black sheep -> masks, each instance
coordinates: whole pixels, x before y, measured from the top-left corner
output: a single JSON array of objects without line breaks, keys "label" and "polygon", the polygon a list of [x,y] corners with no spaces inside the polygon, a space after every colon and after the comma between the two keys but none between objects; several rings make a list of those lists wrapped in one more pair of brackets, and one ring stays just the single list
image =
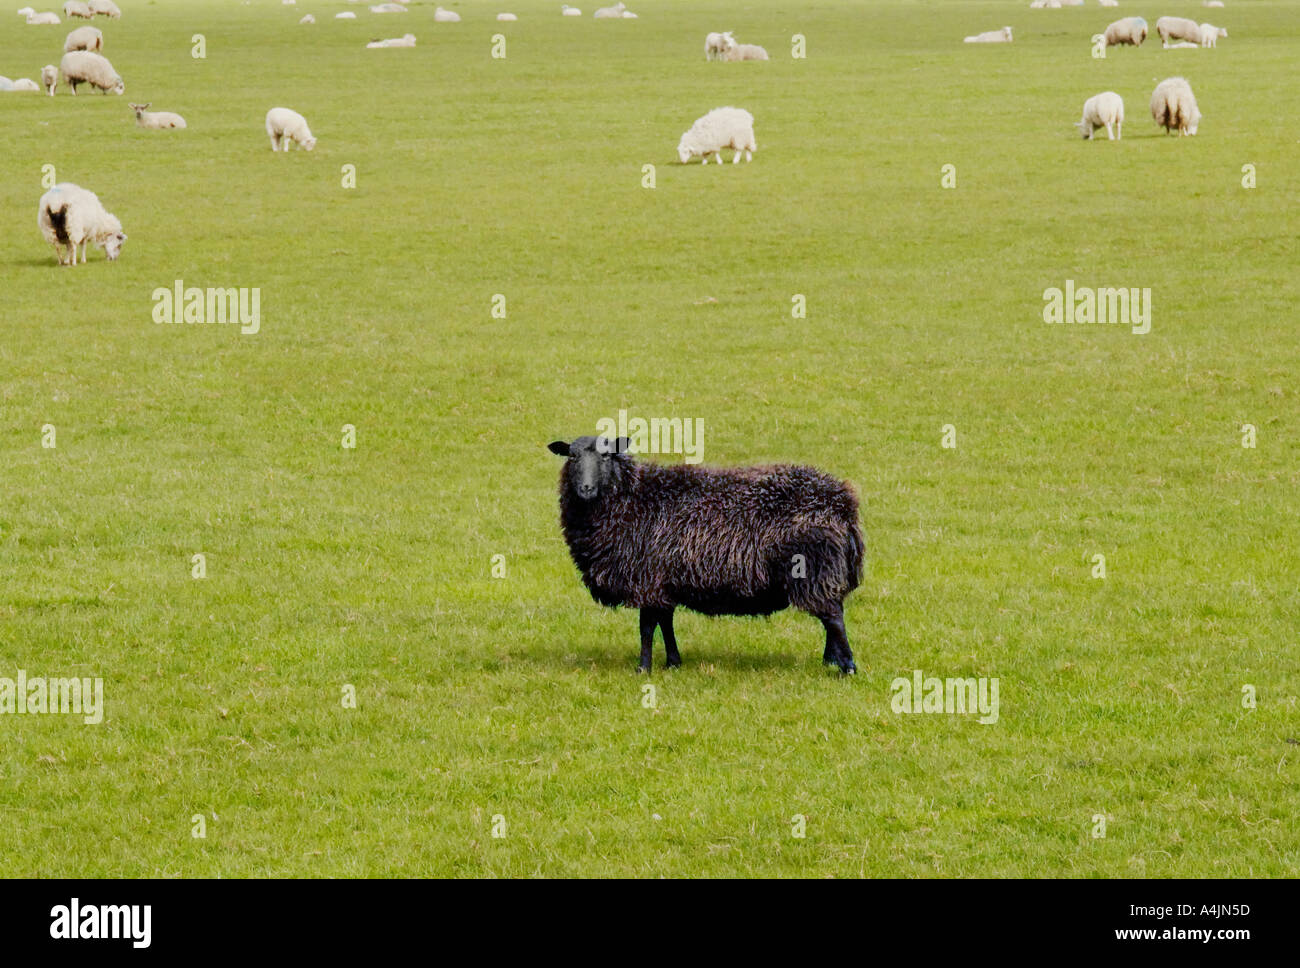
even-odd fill
[{"label": "black sheep", "polygon": [[857,672],[843,622],[843,601],[862,581],[864,546],[858,520],[858,500],[851,486],[809,467],[785,465],[727,469],[636,462],[628,453],[628,439],[584,436],[571,443],[551,442],[550,451],[568,458],[560,474],[561,522],[568,547],[594,599],[604,605],[640,609],[640,671],[649,672],[656,626],[662,629],[668,667],[682,664],[671,625],[676,605],[711,615],[767,615],[792,605],[820,619],[826,629],[825,663],[835,662],[845,675]]}]

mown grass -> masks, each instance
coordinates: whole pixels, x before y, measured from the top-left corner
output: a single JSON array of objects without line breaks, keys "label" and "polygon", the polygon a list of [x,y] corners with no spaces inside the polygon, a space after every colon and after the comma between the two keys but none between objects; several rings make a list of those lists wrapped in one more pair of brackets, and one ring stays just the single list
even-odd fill
[{"label": "mown grass", "polygon": [[[0,447],[0,675],[103,676],[107,721],[0,716],[0,867],[14,875],[763,875],[1296,876],[1297,838],[1297,332],[1295,138],[1278,109],[1300,100],[1294,16],[1284,1],[1031,11],[1013,2],[639,2],[639,21],[564,20],[549,0],[461,3],[462,25],[433,25],[431,3],[403,15],[332,22],[345,3],[157,1],[101,26],[127,97],[0,95]],[[551,438],[578,436],[618,412],[704,418],[708,462],[808,461],[854,482],[862,495],[871,564],[847,611],[860,674],[845,681],[822,670],[820,626],[795,612],[764,620],[677,618],[685,668],[653,675],[658,707],[644,708],[633,614],[600,610],[584,592],[558,533]],[[34,224],[43,164],[99,194],[131,236],[121,261],[60,270]],[[1152,288],[1152,332],[1043,324],[1041,293],[1063,283]],[[999,677],[1000,721],[892,713],[889,682],[920,668],[928,675]],[[153,323],[151,292],[186,285],[262,287],[262,332]],[[1117,15],[1184,14],[1230,27],[1216,51],[1121,50],[1094,61],[1087,39]],[[673,148],[694,117],[727,102],[754,112],[759,149],[753,165],[681,167]],[[1188,75],[1206,116],[1196,139],[1160,137],[1145,108],[1156,79]],[[0,74],[32,77],[57,58],[65,28],[29,27],[0,19]],[[1122,143],[1082,143],[1072,127],[1086,96],[1117,90],[1129,112]],[[304,112],[321,143],[314,153],[271,154],[261,119],[276,104]],[[726,28],[772,52],[767,64],[707,65],[702,34]],[[127,100],[185,114],[189,130],[155,135],[135,129]],[[1011,23],[1013,46],[964,47],[960,37]],[[362,42],[413,31],[416,50],[365,51]],[[791,34],[807,36],[807,59],[789,57]],[[207,554],[207,579],[189,577],[194,553]],[[957,427],[957,450],[940,448],[942,425]],[[807,319],[790,318],[793,294],[807,296]],[[494,33],[507,36],[507,58],[489,57]],[[957,188],[940,188],[942,165],[956,165]],[[1258,447],[1241,447],[1242,424],[1258,427]],[[207,59],[190,57],[193,34],[206,35]],[[356,450],[340,447],[343,424],[357,427]]]}]

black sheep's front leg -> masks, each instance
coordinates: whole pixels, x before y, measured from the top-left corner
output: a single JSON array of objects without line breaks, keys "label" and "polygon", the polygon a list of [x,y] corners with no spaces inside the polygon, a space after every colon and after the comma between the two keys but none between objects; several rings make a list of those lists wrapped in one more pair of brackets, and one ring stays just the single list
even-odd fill
[{"label": "black sheep's front leg", "polygon": [[639,621],[641,648],[638,672],[647,673],[651,671],[654,634],[659,620],[657,610],[652,608],[642,607],[639,614]]},{"label": "black sheep's front leg", "polygon": [[681,657],[678,650],[673,627],[673,608],[667,608],[660,611],[659,624],[664,638],[666,657],[666,663],[668,667],[679,667],[682,663]]}]

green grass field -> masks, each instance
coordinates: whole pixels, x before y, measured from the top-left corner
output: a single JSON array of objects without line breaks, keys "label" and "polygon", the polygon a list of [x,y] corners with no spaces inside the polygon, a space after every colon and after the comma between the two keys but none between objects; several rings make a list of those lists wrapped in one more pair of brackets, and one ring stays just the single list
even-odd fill
[{"label": "green grass field", "polygon": [[[434,25],[432,2],[386,18],[332,1],[121,0],[122,20],[98,23],[126,96],[0,94],[0,494],[0,675],[103,677],[106,717],[0,715],[0,870],[32,876],[1298,876],[1300,520],[1297,135],[1285,108],[1300,103],[1299,24],[1288,0],[1029,10],[1026,1],[637,0],[637,22],[562,18],[552,0],[463,0],[461,25]],[[809,462],[857,485],[870,557],[865,581],[846,607],[857,677],[823,669],[820,623],[792,610],[765,620],[677,615],[684,668],[666,674],[656,645],[656,708],[645,708],[634,612],[600,609],[584,590],[559,533],[552,439],[587,434],[618,413],[703,419],[707,463]],[[130,235],[121,260],[60,269],[35,224],[44,166],[97,193]],[[1043,323],[1043,292],[1066,284],[1151,288],[1152,330]],[[262,328],[155,324],[151,293],[179,281],[197,287],[260,287]],[[923,674],[1000,679],[1000,719],[893,713],[890,681]],[[1215,51],[1120,48],[1093,60],[1087,38],[1121,15],[1209,18],[1230,31]],[[694,118],[724,103],[753,112],[759,149],[752,165],[679,166],[674,147]],[[38,28],[0,17],[0,75],[31,78],[59,58],[67,26]],[[1189,77],[1205,114],[1196,138],[1164,137],[1146,108],[1157,79]],[[1109,88],[1126,100],[1124,140],[1083,142],[1073,127],[1086,97]],[[271,153],[262,118],[276,104],[302,111],[320,143],[314,152]],[[771,52],[769,63],[706,64],[703,34],[725,28]],[[185,132],[139,131],[126,102],[184,114]],[[963,35],[1013,25],[1014,45],[962,45]],[[417,33],[416,50],[363,50],[365,40]]]}]

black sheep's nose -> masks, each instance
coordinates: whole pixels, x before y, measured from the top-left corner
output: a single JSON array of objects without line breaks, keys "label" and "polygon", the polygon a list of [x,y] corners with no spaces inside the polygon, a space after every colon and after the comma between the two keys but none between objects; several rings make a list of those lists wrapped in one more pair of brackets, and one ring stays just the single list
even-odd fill
[{"label": "black sheep's nose", "polygon": [[584,499],[590,499],[595,496],[597,489],[594,485],[584,484],[579,484],[577,487],[577,492],[580,497]]}]

